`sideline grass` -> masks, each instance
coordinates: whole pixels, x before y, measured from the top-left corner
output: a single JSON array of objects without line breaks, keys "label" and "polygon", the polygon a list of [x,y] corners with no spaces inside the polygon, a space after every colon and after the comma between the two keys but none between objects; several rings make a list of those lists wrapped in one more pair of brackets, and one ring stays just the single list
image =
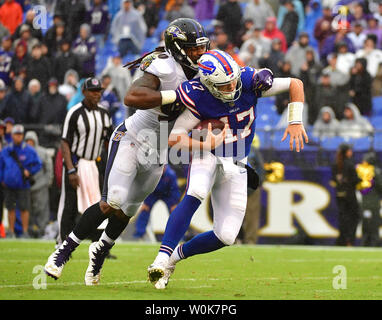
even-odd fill
[{"label": "sideline grass", "polygon": [[[237,246],[227,247],[212,253],[190,258],[179,263],[167,289],[159,291],[154,289],[147,279],[146,269],[156,255],[159,245],[129,242],[116,244],[112,251],[119,258],[115,260],[106,260],[100,285],[95,287],[85,287],[83,279],[88,262],[87,253],[89,242],[82,243],[66,266],[60,279],[56,281],[48,277],[46,289],[36,290],[33,286],[34,278],[42,274],[32,272],[37,265],[43,266],[54,247],[54,242],[30,241],[19,240],[15,241],[1,240],[0,245],[0,300],[59,300],[63,299],[76,300],[88,299],[95,300],[224,300],[291,300],[295,299],[322,300],[382,299],[382,250],[378,249],[331,247],[295,246]],[[339,275],[333,272],[333,268],[338,265],[345,266],[347,275],[346,289],[333,290],[333,278]]]}]

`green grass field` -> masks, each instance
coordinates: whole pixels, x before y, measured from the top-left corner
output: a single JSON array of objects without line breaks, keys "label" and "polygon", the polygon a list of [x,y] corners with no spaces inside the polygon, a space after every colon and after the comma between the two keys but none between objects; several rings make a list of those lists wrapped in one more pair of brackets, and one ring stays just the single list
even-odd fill
[{"label": "green grass field", "polygon": [[[66,299],[73,300],[89,299],[100,300],[112,299],[141,300],[261,300],[302,299],[307,300],[347,299],[382,299],[382,249],[298,246],[237,246],[227,247],[213,253],[193,257],[179,263],[175,272],[166,290],[155,290],[147,280],[146,269],[156,255],[159,245],[129,242],[116,244],[112,251],[119,258],[115,260],[106,260],[101,280],[102,284],[94,287],[85,287],[83,279],[88,262],[87,250],[89,242],[82,243],[66,266],[60,279],[56,281],[48,277],[46,289],[34,289],[33,282],[40,284],[44,277],[40,272],[34,274],[32,269],[40,270],[45,263],[54,246],[54,242],[30,241],[15,241],[1,240],[0,245],[0,300]],[[346,289],[333,289],[333,279],[340,274],[333,272],[333,268],[338,265],[346,267]]]}]

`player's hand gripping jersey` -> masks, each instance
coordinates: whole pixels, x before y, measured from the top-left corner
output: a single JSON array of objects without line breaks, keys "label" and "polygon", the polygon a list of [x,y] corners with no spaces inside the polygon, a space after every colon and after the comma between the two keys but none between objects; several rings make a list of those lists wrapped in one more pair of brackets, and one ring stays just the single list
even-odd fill
[{"label": "player's hand gripping jersey", "polygon": [[241,71],[240,79],[241,83],[242,89],[240,97],[235,102],[225,102],[213,96],[205,86],[201,83],[200,79],[197,79],[185,82],[178,88],[178,93],[181,101],[192,113],[195,117],[201,120],[210,119],[218,119],[229,125],[229,129],[223,145],[212,152],[219,156],[228,157],[233,157],[239,160],[248,156],[255,131],[256,106],[259,93],[254,90],[256,78],[256,70],[250,67],[243,67]]}]

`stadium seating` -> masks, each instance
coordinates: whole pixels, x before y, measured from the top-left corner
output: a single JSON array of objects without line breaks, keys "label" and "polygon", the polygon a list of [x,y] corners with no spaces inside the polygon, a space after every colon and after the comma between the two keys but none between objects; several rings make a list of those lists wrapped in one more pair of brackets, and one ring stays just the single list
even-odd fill
[{"label": "stadium seating", "polygon": [[289,139],[287,139],[282,142],[281,140],[283,136],[284,132],[284,128],[283,130],[277,130],[272,133],[274,134],[271,134],[271,143],[270,147],[281,151],[285,150],[289,150]]},{"label": "stadium seating", "polygon": [[374,128],[379,129],[377,128],[382,129],[382,112],[381,115],[372,116],[370,119],[370,121]]},{"label": "stadium seating", "polygon": [[382,151],[382,131],[376,131],[374,136],[373,143],[373,148],[378,152]]},{"label": "stadium seating", "polygon": [[338,137],[325,137],[321,139],[321,147],[324,149],[332,151],[338,150],[337,149],[341,143],[348,142],[349,142],[350,139],[345,140],[343,137],[336,136]]},{"label": "stadium seating", "polygon": [[159,42],[157,38],[155,37],[149,37],[147,38],[146,38],[141,50],[141,53],[142,55],[149,52],[153,50],[158,46]]},{"label": "stadium seating", "polygon": [[372,147],[373,143],[373,138],[368,136],[367,137],[363,137],[355,139],[351,139],[349,142],[353,147],[353,151],[367,151]]},{"label": "stadium seating", "polygon": [[382,96],[376,96],[372,98],[372,113],[373,117],[376,116],[382,116]]},{"label": "stadium seating", "polygon": [[166,29],[169,23],[169,21],[162,19],[164,20],[160,20],[156,29],[154,32],[153,37],[157,38],[159,42],[162,32]]}]

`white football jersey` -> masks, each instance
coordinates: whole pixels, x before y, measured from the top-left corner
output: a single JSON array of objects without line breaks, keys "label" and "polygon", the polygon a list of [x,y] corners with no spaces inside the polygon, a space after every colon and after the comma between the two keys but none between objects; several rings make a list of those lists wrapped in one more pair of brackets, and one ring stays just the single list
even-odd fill
[{"label": "white football jersey", "polygon": [[[125,124],[129,135],[137,137],[142,135],[142,132],[155,132],[157,139],[156,147],[151,142],[151,147],[158,150],[167,148],[167,141],[170,130],[171,131],[174,121],[168,123],[160,120],[165,120],[166,115],[160,106],[150,109],[138,110],[132,116],[125,120]],[[160,53],[156,52],[145,58],[142,62],[139,72],[145,71],[158,77],[160,81],[160,85],[159,90],[176,90],[181,83],[188,80],[180,64],[176,62],[174,58],[169,53],[165,52]],[[162,146],[160,146],[159,140],[160,122],[162,122],[161,130],[162,134]],[[166,140],[165,146],[163,142],[165,138]],[[138,140],[142,143],[142,138]]]}]

